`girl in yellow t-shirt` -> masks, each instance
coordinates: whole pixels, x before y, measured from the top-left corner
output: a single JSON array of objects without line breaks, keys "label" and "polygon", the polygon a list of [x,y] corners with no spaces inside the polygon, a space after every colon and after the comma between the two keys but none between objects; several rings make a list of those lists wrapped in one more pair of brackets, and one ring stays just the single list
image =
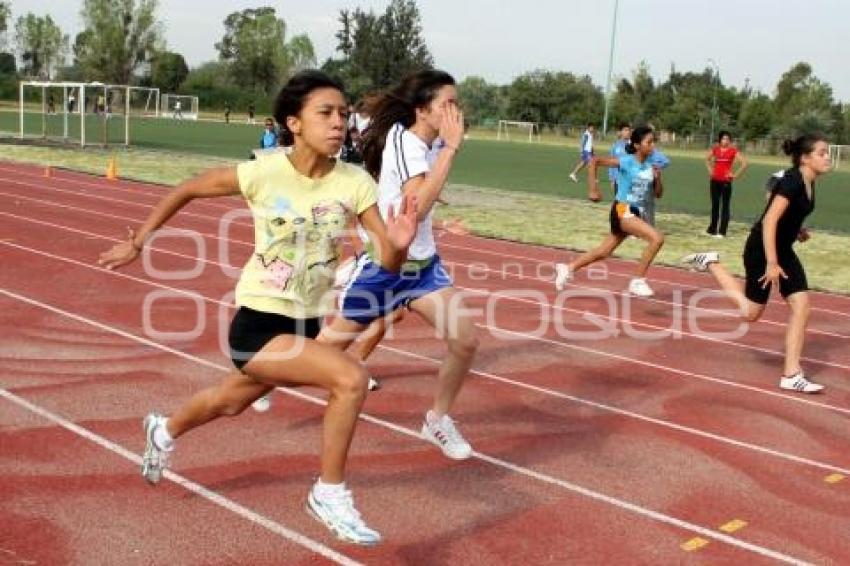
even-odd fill
[{"label": "girl in yellow t-shirt", "polygon": [[367,526],[354,507],[352,496],[344,483],[344,468],[355,425],[366,394],[368,374],[356,360],[332,346],[315,342],[321,318],[334,308],[333,275],[338,263],[338,241],[354,215],[373,237],[384,269],[399,271],[416,231],[416,198],[408,198],[401,204],[398,217],[391,213],[384,224],[377,207],[374,182],[365,171],[333,159],[344,141],[347,107],[341,84],[318,71],[303,71],[288,81],[275,101],[275,118],[292,153],[273,153],[235,167],[213,169],[183,183],[161,200],[138,231],[129,230],[128,239],[101,255],[100,264],[112,269],[136,260],[148,236],[193,199],[242,194],[249,205],[255,224],[255,250],[243,269],[236,290],[237,311],[231,323],[229,338],[230,353],[236,367],[220,384],[197,393],[168,417],[152,412],[145,417],[146,446],[141,473],[151,483],[159,483],[176,438],[219,417],[239,414],[254,401],[279,386],[314,385],[330,392],[323,424],[321,475],[308,494],[307,509],[343,540],[360,544],[377,544],[381,534]]}]

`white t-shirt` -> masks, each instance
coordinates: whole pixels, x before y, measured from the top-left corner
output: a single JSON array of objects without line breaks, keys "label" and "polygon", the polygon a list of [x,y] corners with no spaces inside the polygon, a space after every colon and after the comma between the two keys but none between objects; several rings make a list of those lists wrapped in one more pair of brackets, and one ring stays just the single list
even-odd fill
[{"label": "white t-shirt", "polygon": [[590,131],[586,130],[585,131],[582,136],[582,144],[581,151],[589,153],[593,152],[593,135]]},{"label": "white t-shirt", "polygon": [[354,126],[358,132],[362,134],[367,128],[371,121],[371,117],[367,116],[362,116],[358,113],[354,113]]},{"label": "white t-shirt", "polygon": [[[402,199],[402,187],[410,179],[429,172],[443,145],[438,139],[429,147],[424,141],[397,122],[388,132],[382,156],[382,165],[378,185],[378,206],[382,217],[386,220],[388,207],[392,205],[395,211],[399,209]],[[437,253],[432,224],[433,207],[418,225],[417,233],[408,250],[408,259],[415,260],[428,259]]]}]

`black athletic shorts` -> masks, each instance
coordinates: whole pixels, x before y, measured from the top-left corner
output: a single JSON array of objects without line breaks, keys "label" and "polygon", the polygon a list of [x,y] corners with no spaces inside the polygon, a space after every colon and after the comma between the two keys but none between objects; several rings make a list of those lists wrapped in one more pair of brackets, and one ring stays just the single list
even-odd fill
[{"label": "black athletic shorts", "polygon": [[229,333],[229,343],[231,358],[235,366],[241,370],[246,363],[272,339],[280,335],[298,335],[313,339],[318,335],[321,328],[321,318],[295,319],[283,315],[258,311],[245,307],[240,307],[231,322]]},{"label": "black athletic shorts", "polygon": [[638,207],[632,206],[625,202],[613,201],[609,217],[611,233],[615,235],[622,235],[627,233],[621,229],[621,219],[634,216],[641,217],[641,211]]},{"label": "black athletic shorts", "polygon": [[[772,284],[762,289],[762,283],[758,281],[765,273],[767,262],[761,237],[755,236],[752,232],[746,243],[743,255],[743,261],[746,274],[745,295],[750,301],[760,304],[767,304]],[[805,271],[799,259],[792,249],[788,248],[783,250],[777,250],[778,263],[788,278],[780,278],[779,283],[780,294],[785,298],[792,294],[809,290]]]}]

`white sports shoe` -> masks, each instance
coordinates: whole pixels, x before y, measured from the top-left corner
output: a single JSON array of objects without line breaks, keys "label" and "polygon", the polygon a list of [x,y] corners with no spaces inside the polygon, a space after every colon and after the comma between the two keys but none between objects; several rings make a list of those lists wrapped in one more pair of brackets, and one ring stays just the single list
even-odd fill
[{"label": "white sports shoe", "polygon": [[578,183],[579,182],[577,176],[573,173],[572,172],[569,176],[569,177],[574,183]]},{"label": "white sports shoe", "polygon": [[432,411],[428,411],[422,427],[421,434],[423,438],[439,446],[445,455],[451,459],[460,460],[469,458],[472,454],[472,447],[463,437],[456,427],[453,420],[447,415],[443,415],[439,420]]},{"label": "white sports shoe", "polygon": [[819,393],[825,388],[824,386],[810,381],[803,375],[802,370],[793,375],[781,378],[780,383],[780,389],[791,390],[804,393]]},{"label": "white sports shoe", "polygon": [[271,406],[271,392],[253,401],[251,407],[257,412],[265,412],[269,410]]},{"label": "white sports shoe", "polygon": [[560,291],[564,290],[568,282],[570,282],[573,278],[573,274],[568,264],[556,263],[555,268],[556,273],[555,286],[556,290]]},{"label": "white sports shoe", "polygon": [[380,382],[373,377],[370,376],[369,378],[367,387],[369,391],[375,391],[380,390],[381,386]]},{"label": "white sports shoe", "polygon": [[381,542],[381,537],[380,533],[368,527],[354,506],[353,497],[350,490],[342,489],[338,494],[317,496],[315,486],[308,494],[306,508],[309,513],[322,523],[340,539],[352,543],[364,545],[375,545]]},{"label": "white sports shoe", "polygon": [[628,292],[639,297],[651,297],[655,294],[644,278],[633,278],[630,282],[628,288]]},{"label": "white sports shoe", "polygon": [[681,262],[693,270],[702,272],[707,271],[710,264],[713,263],[719,262],[719,256],[718,252],[713,251],[709,252],[690,254],[682,258]]},{"label": "white sports shoe", "polygon": [[151,484],[155,485],[160,482],[164,471],[168,466],[169,451],[159,448],[154,440],[154,432],[157,427],[164,426],[164,417],[160,414],[155,412],[151,412],[143,419],[143,427],[145,432],[146,442],[145,450],[143,455],[142,472],[142,476]]}]

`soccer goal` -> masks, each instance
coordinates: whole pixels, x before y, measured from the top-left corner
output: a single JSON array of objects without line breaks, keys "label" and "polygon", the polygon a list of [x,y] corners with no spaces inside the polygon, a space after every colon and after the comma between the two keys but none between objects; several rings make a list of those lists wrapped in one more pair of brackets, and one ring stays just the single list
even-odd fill
[{"label": "soccer goal", "polygon": [[163,117],[176,119],[197,120],[199,112],[199,100],[197,96],[170,94],[163,94],[161,100],[161,105],[160,116]]},{"label": "soccer goal", "polygon": [[829,153],[832,163],[833,168],[837,170],[843,161],[850,160],[850,145],[829,145]]},{"label": "soccer goal", "polygon": [[131,120],[157,115],[158,107],[159,89],[124,85],[111,85],[95,82],[91,83],[40,81],[20,81],[19,86],[19,136],[21,140],[36,139],[54,143],[73,143],[84,147],[91,144],[105,146],[116,144],[130,145],[131,131]]},{"label": "soccer goal", "polygon": [[540,128],[538,124],[534,122],[503,120],[499,120],[497,132],[497,140],[511,140],[511,132],[513,132],[515,139],[526,139],[530,142],[535,141],[539,142],[541,138],[540,133]]}]

